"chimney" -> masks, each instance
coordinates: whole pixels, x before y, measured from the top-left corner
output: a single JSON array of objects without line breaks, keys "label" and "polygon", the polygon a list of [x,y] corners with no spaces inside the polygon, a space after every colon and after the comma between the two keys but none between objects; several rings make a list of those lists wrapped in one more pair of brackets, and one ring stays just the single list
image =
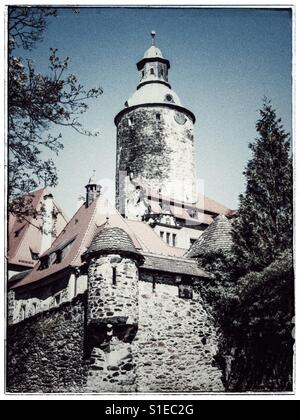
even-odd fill
[{"label": "chimney", "polygon": [[101,190],[101,186],[98,184],[97,183],[95,177],[95,170],[94,170],[92,175],[89,180],[87,185],[85,186],[86,190],[86,197],[85,206],[88,207],[90,206],[95,199],[99,196],[100,196]]}]

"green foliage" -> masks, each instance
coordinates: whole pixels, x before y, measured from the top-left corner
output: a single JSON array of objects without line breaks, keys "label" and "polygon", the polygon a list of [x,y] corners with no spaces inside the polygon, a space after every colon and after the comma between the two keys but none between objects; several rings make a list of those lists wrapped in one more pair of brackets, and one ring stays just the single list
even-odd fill
[{"label": "green foliage", "polygon": [[[269,266],[259,273],[251,272],[239,280],[232,291],[221,298],[215,315],[222,332],[222,337],[217,359],[224,372],[224,380],[227,390],[234,391],[264,390],[271,391],[283,391],[292,389],[293,351],[294,340],[292,336],[294,313],[294,277],[292,252],[288,250]],[[231,363],[228,368],[228,359]]]},{"label": "green foliage", "polygon": [[79,120],[80,115],[88,109],[87,100],[99,97],[102,93],[102,88],[85,89],[77,80],[75,75],[67,73],[69,64],[69,58],[60,59],[57,54],[57,49],[51,49],[49,60],[49,74],[42,74],[36,70],[33,62],[29,59],[25,60],[19,55],[22,50],[31,50],[42,38],[50,16],[56,16],[56,8],[30,7],[9,7],[8,23],[9,29],[8,86],[8,160],[9,168],[8,191],[9,201],[8,210],[19,217],[26,216],[35,211],[30,207],[30,200],[25,203],[24,198],[19,198],[40,186],[55,186],[58,180],[55,165],[52,159],[45,159],[42,153],[47,150],[57,154],[63,147],[61,134],[53,136],[50,131],[54,126],[68,126],[82,134],[90,136],[92,133],[84,129]]},{"label": "green foliage", "polygon": [[279,254],[292,245],[293,196],[292,169],[292,160],[290,156],[290,141],[289,134],[284,131],[280,118],[277,118],[276,113],[269,101],[265,99],[260,114],[260,118],[255,125],[259,136],[254,143],[249,145],[252,152],[252,157],[248,163],[244,173],[246,177],[246,192],[240,196],[240,204],[237,217],[233,224],[233,250],[236,256],[237,266],[241,275],[253,270],[261,270],[277,258]]},{"label": "green foliage", "polygon": [[199,266],[211,274],[210,279],[206,282],[201,283],[200,289],[201,295],[208,305],[207,309],[212,311],[214,315],[218,309],[220,301],[226,299],[234,290],[236,280],[235,265],[235,260],[233,254],[230,252],[219,249],[219,250],[201,255],[198,260]]},{"label": "green foliage", "polygon": [[293,206],[292,160],[290,156],[290,140],[269,102],[265,100],[256,127],[259,136],[250,147],[253,154],[244,172],[247,181],[245,194],[241,195],[238,216],[233,222],[232,234],[233,242],[232,253],[226,254],[220,251],[202,256],[198,263],[213,275],[211,279],[200,286],[200,291],[214,317],[219,333],[219,347],[216,360],[223,373],[223,380],[226,390],[235,392],[250,391],[292,391],[293,349],[294,340],[292,334],[294,318],[294,280],[292,250]]}]

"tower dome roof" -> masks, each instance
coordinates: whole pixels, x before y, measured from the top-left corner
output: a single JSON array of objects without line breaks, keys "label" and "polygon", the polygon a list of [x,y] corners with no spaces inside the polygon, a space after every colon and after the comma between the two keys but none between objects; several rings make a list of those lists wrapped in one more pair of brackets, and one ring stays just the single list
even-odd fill
[{"label": "tower dome roof", "polygon": [[149,83],[151,84],[146,84],[142,86],[134,92],[134,94],[127,100],[128,106],[132,106],[139,105],[147,103],[158,103],[171,104],[181,106],[181,102],[178,96],[175,92],[165,85],[160,83]]},{"label": "tower dome roof", "polygon": [[142,256],[136,248],[128,234],[122,229],[118,227],[111,227],[109,226],[104,228],[94,236],[90,246],[84,254],[84,260],[89,256],[90,257],[95,254],[101,253],[105,254],[110,253],[118,253],[122,254],[129,255],[138,259],[142,259]]},{"label": "tower dome roof", "polygon": [[150,45],[152,46],[145,51],[143,58],[147,58],[145,59],[152,58],[163,58],[163,57],[162,53],[160,49],[154,45]]}]

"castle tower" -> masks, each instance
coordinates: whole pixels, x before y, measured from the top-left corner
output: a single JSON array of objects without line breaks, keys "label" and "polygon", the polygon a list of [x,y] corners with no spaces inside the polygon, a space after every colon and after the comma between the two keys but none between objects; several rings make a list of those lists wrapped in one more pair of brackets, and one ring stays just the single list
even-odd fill
[{"label": "castle tower", "polygon": [[160,50],[155,44],[155,32],[151,32],[152,44],[137,65],[140,80],[135,92],[125,103],[125,108],[119,112],[115,118],[117,130],[116,206],[122,215],[131,219],[139,219],[146,213],[146,208],[140,204],[143,195],[159,194],[169,197],[170,201],[177,200],[189,203],[196,203],[196,180],[193,127],[195,122],[195,117],[193,113],[182,106],[177,94],[172,90],[168,78],[170,64],[168,60],[164,58]]},{"label": "castle tower", "polygon": [[135,391],[135,375],[132,357],[131,343],[136,334],[138,327],[138,283],[139,277],[138,266],[143,260],[142,255],[138,252],[129,236],[122,228],[112,227],[107,223],[94,238],[90,246],[83,256],[83,260],[88,261],[88,293],[87,316],[87,353],[91,360],[87,389],[94,392],[113,391],[127,392]]}]

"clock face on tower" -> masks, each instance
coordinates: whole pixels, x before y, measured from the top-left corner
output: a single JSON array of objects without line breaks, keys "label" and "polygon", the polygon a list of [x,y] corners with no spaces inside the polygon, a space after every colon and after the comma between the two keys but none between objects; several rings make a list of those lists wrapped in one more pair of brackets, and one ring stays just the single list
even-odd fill
[{"label": "clock face on tower", "polygon": [[179,124],[181,125],[185,124],[185,123],[187,119],[184,114],[183,114],[179,112],[175,112],[174,117],[175,121]]}]

